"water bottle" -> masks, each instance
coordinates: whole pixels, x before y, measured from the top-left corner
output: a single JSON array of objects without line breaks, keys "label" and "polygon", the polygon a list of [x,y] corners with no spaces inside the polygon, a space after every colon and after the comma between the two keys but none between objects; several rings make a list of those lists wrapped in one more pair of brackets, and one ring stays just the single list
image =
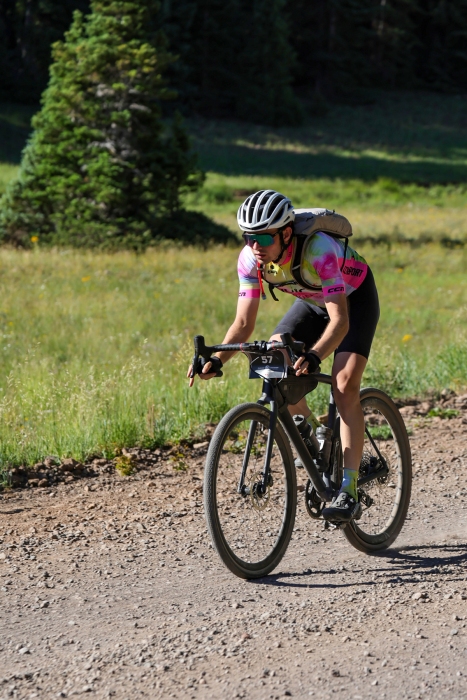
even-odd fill
[{"label": "water bottle", "polygon": [[316,460],[320,471],[326,471],[328,470],[332,444],[332,429],[321,424],[316,431],[316,437],[319,443],[319,452]]},{"label": "water bottle", "polygon": [[316,457],[318,455],[320,448],[320,444],[317,438],[313,432],[311,425],[306,420],[303,415],[294,415],[293,420],[304,441],[306,446],[312,457]]}]

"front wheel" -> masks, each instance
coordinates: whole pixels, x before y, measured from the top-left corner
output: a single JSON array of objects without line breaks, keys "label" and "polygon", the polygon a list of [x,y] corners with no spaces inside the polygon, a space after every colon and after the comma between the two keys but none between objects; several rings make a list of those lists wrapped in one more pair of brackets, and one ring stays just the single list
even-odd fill
[{"label": "front wheel", "polygon": [[[280,423],[276,422],[267,489],[263,493],[260,489],[271,414],[269,410],[259,404],[249,403],[232,408],[221,421],[215,431],[211,441],[206,460],[204,487],[204,501],[207,523],[214,546],[223,562],[235,575],[248,579],[262,577],[271,572],[281,561],[291,537],[295,520],[297,487],[293,459],[289,442]],[[244,472],[244,479],[241,485],[242,468]]]},{"label": "front wheel", "polygon": [[383,391],[369,388],[361,391],[360,402],[363,410],[365,422],[365,436],[363,453],[360,468],[360,477],[382,467],[381,458],[388,465],[388,474],[365,484],[359,489],[360,501],[362,505],[362,514],[360,519],[349,523],[343,531],[348,541],[358,550],[369,553],[387,548],[392,544],[402,529],[410,502],[412,478],[412,466],[410,445],[405,424],[395,404]]}]

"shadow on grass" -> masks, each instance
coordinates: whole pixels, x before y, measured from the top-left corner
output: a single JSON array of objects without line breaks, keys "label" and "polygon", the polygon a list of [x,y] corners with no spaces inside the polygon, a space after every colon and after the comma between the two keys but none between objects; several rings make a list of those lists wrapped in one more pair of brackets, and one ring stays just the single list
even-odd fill
[{"label": "shadow on grass", "polygon": [[300,178],[322,178],[361,179],[365,181],[373,181],[381,177],[386,177],[399,182],[413,182],[423,185],[436,184],[451,184],[463,182],[467,179],[467,164],[439,163],[424,159],[413,159],[409,162],[385,160],[381,158],[366,156],[347,157],[334,154],[322,153],[318,154],[300,153],[277,149],[255,148],[233,145],[211,145],[197,144],[196,148],[200,157],[200,162],[203,169],[232,176],[239,175]]}]

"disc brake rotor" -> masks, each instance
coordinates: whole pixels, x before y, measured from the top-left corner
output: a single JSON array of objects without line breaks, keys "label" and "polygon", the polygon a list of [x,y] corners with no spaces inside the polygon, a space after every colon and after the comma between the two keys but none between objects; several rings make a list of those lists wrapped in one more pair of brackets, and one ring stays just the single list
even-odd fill
[{"label": "disc brake rotor", "polygon": [[261,488],[262,480],[262,475],[253,471],[249,480],[250,496],[252,507],[256,510],[260,511],[265,509],[268,504],[270,497],[270,484],[267,485],[265,493],[260,493],[259,489]]}]

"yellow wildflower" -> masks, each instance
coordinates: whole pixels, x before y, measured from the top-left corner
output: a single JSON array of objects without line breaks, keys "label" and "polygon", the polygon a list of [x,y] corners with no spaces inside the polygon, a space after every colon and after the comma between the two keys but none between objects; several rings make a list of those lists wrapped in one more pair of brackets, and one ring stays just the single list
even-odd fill
[{"label": "yellow wildflower", "polygon": [[35,235],[33,237],[32,235],[30,239],[32,243],[37,243],[39,241],[39,237]]},{"label": "yellow wildflower", "polygon": [[92,278],[89,276],[84,276],[86,277],[82,277],[81,280],[82,282],[86,282],[90,280]]},{"label": "yellow wildflower", "polygon": [[409,334],[405,334],[402,338],[402,342],[405,343],[409,342],[413,337],[413,335]]}]

